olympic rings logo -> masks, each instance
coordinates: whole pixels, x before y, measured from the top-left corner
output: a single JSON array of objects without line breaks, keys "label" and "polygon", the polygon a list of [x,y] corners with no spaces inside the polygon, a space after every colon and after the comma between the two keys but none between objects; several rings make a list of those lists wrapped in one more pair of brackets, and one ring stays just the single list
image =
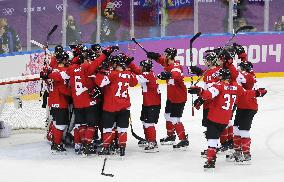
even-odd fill
[{"label": "olympic rings logo", "polygon": [[3,14],[6,16],[11,15],[14,13],[15,9],[13,8],[4,8],[3,10]]},{"label": "olympic rings logo", "polygon": [[115,8],[119,8],[123,5],[122,1],[113,1],[115,2],[111,2],[113,3]]},{"label": "olympic rings logo", "polygon": [[59,11],[63,11],[63,7],[64,9],[63,4],[56,4],[56,9]]}]

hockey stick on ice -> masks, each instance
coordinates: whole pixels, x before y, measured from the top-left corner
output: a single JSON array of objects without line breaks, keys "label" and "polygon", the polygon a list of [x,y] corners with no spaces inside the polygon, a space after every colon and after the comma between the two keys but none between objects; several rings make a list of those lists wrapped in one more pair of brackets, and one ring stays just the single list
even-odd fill
[{"label": "hockey stick on ice", "polygon": [[146,52],[144,53],[148,53],[148,52],[141,44],[137,42],[135,38],[130,39],[135,43],[144,51]]},{"label": "hockey stick on ice", "polygon": [[104,171],[107,159],[105,156],[103,166],[102,168],[101,175],[112,177],[114,177],[114,175],[112,174],[110,174],[104,173]]},{"label": "hockey stick on ice", "polygon": [[[199,32],[195,34],[190,40],[190,66],[192,66],[193,62],[193,53],[192,51],[193,47],[193,43],[201,34],[201,32]],[[193,94],[192,97],[192,116],[194,116],[194,107]],[[191,75],[191,85],[193,85],[193,78]],[[190,72],[189,69],[188,72]]]},{"label": "hockey stick on ice", "polygon": [[131,133],[134,138],[140,141],[145,141],[147,140],[139,136],[134,132],[132,122],[131,115],[129,118],[129,122],[131,129]]}]

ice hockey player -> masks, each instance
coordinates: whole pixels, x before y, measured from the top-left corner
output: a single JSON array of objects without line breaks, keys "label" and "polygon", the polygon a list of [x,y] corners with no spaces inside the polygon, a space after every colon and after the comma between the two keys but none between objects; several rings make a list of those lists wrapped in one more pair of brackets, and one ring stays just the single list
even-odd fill
[{"label": "ice hockey player", "polygon": [[98,57],[101,53],[102,55],[102,48],[100,44],[94,44],[92,45],[91,46],[91,50],[96,54],[94,55],[98,55],[95,57]]},{"label": "ice hockey player", "polygon": [[56,45],[54,51],[54,55],[51,56],[51,59],[49,65],[52,69],[53,68],[57,67],[57,59],[61,57],[61,56],[64,51],[63,47],[61,46],[63,45]]},{"label": "ice hockey player", "polygon": [[151,60],[141,60],[139,69],[133,62],[129,66],[130,70],[135,73],[138,81],[141,85],[142,89],[143,101],[141,115],[140,119],[143,123],[143,127],[146,141],[138,141],[138,146],[145,147],[144,150],[146,153],[154,152],[158,152],[158,147],[156,139],[156,131],[155,126],[158,122],[160,112],[161,104],[161,95],[157,81],[157,78],[155,74],[152,70],[153,64]]},{"label": "ice hockey player", "polygon": [[182,124],[181,119],[186,101],[187,101],[187,93],[183,78],[183,69],[179,62],[175,60],[177,53],[177,49],[173,48],[168,48],[163,52],[165,53],[163,57],[158,53],[152,52],[147,53],[147,57],[156,61],[164,67],[164,72],[157,76],[162,80],[166,80],[167,84],[167,99],[165,111],[166,126],[167,132],[167,137],[160,139],[160,144],[173,144],[176,138],[175,131],[181,141],[173,146],[174,149],[186,149],[189,144],[189,142],[185,133],[184,125]]},{"label": "ice hockey player", "polygon": [[[232,160],[240,164],[250,164],[251,160],[250,146],[251,144],[250,132],[252,121],[254,116],[258,110],[258,106],[257,99],[254,97],[252,98],[244,96],[238,99],[237,109],[235,117],[234,126],[234,153],[226,155],[227,160]],[[241,60],[241,63],[238,64],[239,70],[239,74],[237,78],[237,82],[242,85],[245,90],[253,90],[255,87],[256,79],[253,69],[252,71],[253,66],[252,63],[247,61],[247,57],[244,48],[240,45],[234,44],[238,56]]]},{"label": "ice hockey player", "polygon": [[206,135],[208,144],[207,155],[207,160],[204,166],[204,171],[215,169],[216,155],[216,150],[218,145],[218,141],[221,133],[226,127],[228,124],[232,114],[233,108],[235,102],[239,97],[246,96],[251,98],[256,97],[261,97],[265,95],[267,91],[264,89],[252,90],[246,91],[239,85],[235,82],[230,82],[231,73],[228,69],[224,68],[219,71],[220,81],[214,84],[206,90],[202,89],[201,87],[193,86],[188,89],[189,94],[196,94],[202,97],[204,100],[211,99],[211,102],[209,106],[209,110],[207,120],[207,130]]},{"label": "ice hockey player", "polygon": [[[190,72],[197,75],[198,76],[202,76],[203,74],[204,88],[206,91],[211,84],[219,81],[218,72],[221,69],[219,59],[218,61],[217,55],[214,51],[210,51],[205,55],[204,60],[205,65],[207,68],[206,70],[202,70],[202,69],[196,66],[190,66]],[[209,109],[209,106],[210,100],[206,100],[204,103],[204,100],[200,97],[198,97],[194,102],[194,107],[198,110],[199,110],[201,105],[203,105],[203,113],[202,126],[205,127],[207,126],[206,122]]]},{"label": "ice hockey player", "polygon": [[94,137],[95,131],[95,127],[97,124],[99,118],[98,115],[98,110],[96,100],[93,99],[89,93],[89,92],[93,86],[93,81],[89,76],[93,75],[101,64],[113,51],[112,47],[105,49],[101,55],[93,61],[87,62],[85,56],[81,54],[86,49],[83,45],[79,45],[75,47],[73,47],[75,52],[74,52],[76,56],[73,58],[72,63],[67,71],[67,75],[62,75],[65,77],[70,78],[70,83],[71,89],[74,108],[75,118],[74,140],[75,146],[75,153],[80,154],[81,152],[85,155],[88,155],[96,153],[92,141]]},{"label": "ice hockey player", "polygon": [[[207,68],[206,70],[202,70],[202,69],[196,66],[191,66],[190,69],[191,73],[195,74],[198,76],[202,76],[202,74],[204,74],[203,78],[204,84],[204,89],[206,90],[214,83],[218,82],[219,78],[218,74],[220,69],[221,69],[221,62],[218,57],[217,53],[219,53],[219,49],[218,48],[211,51],[207,51],[204,61],[205,65]],[[207,126],[207,118],[209,110],[209,106],[211,101],[209,99],[204,101],[202,97],[198,97],[194,102],[194,107],[198,110],[199,110],[201,105],[203,105],[203,113],[202,126],[206,128]],[[226,137],[227,131],[226,127],[221,135],[220,139],[221,147],[226,143],[227,135]],[[206,156],[206,150],[204,150],[201,154],[202,156]],[[205,131],[205,137],[206,135],[206,129]]]},{"label": "ice hockey player", "polygon": [[49,131],[52,135],[52,143],[51,148],[52,152],[62,152],[66,151],[62,143],[63,133],[66,127],[69,123],[69,112],[68,108],[69,102],[68,96],[69,98],[71,96],[71,92],[68,87],[68,83],[61,76],[62,73],[66,72],[68,68],[66,66],[68,62],[69,56],[65,51],[57,55],[57,66],[51,70],[45,71],[40,72],[40,77],[44,80],[49,79],[50,88],[49,93],[48,104],[50,108],[50,112],[53,120],[50,127],[51,131]]},{"label": "ice hockey player", "polygon": [[121,157],[125,156],[125,152],[127,139],[127,130],[129,125],[130,109],[130,98],[128,92],[129,87],[132,87],[138,84],[136,77],[130,71],[126,70],[126,65],[125,61],[122,56],[112,56],[111,60],[114,69],[107,72],[98,73],[96,76],[96,83],[99,87],[103,88],[104,93],[103,112],[102,116],[103,126],[103,147],[99,154],[100,155],[110,155],[110,144],[113,139],[112,134],[114,123],[116,123],[117,133],[118,131],[118,136],[119,152]]}]

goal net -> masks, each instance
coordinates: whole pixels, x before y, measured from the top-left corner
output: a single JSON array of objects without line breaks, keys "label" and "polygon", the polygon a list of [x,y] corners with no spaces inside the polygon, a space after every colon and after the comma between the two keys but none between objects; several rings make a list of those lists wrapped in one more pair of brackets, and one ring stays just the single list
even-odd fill
[{"label": "goal net", "polygon": [[29,75],[6,79],[0,79],[0,119],[1,123],[7,125],[12,128],[12,131],[17,131],[24,129],[44,129],[47,116],[47,110],[44,108],[42,108],[42,99],[40,96],[41,86],[41,82],[37,73],[33,75]]}]

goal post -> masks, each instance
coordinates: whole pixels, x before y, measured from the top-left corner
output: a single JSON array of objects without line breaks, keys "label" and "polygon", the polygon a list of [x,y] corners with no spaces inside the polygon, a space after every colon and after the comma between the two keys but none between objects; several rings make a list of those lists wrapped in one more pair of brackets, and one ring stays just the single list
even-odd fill
[{"label": "goal post", "polygon": [[35,129],[45,129],[45,122],[47,118],[47,109],[42,107],[42,100],[40,97],[41,84],[39,74],[32,75],[28,75],[4,79],[0,79],[0,121],[6,125],[10,125],[13,131],[17,130],[28,129],[34,130]]}]

